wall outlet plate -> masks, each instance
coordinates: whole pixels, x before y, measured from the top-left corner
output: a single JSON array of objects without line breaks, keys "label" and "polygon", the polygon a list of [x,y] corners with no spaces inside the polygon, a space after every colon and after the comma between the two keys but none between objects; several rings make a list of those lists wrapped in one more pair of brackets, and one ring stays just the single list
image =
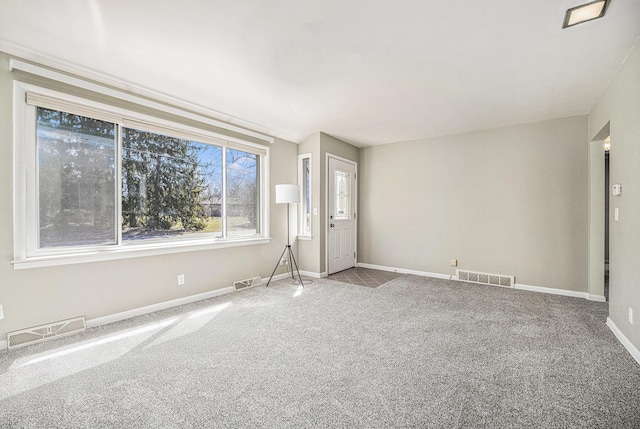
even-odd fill
[{"label": "wall outlet plate", "polygon": [[179,286],[185,284],[185,275],[183,274],[179,275],[178,274],[177,282]]},{"label": "wall outlet plate", "polygon": [[622,194],[622,185],[620,184],[614,184],[612,188],[612,192],[614,196],[618,196]]},{"label": "wall outlet plate", "polygon": [[3,307],[4,306],[0,305],[0,320],[4,319],[4,316]]},{"label": "wall outlet plate", "polygon": [[630,324],[634,324],[633,317],[633,309],[629,307],[628,312],[628,316],[629,322]]},{"label": "wall outlet plate", "polygon": [[457,267],[458,263],[457,259],[452,258],[451,260],[450,258],[450,265],[453,267]]}]

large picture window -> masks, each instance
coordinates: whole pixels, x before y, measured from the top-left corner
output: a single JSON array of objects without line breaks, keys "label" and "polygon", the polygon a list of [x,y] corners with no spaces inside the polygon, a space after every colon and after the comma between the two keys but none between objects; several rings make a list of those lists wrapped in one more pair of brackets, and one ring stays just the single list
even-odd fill
[{"label": "large picture window", "polygon": [[[84,105],[74,97],[61,95],[61,99],[25,91],[26,101],[21,116],[24,142],[16,141],[18,177],[26,176],[27,193],[16,197],[18,216],[16,262],[40,257],[72,255],[87,252],[117,250],[181,243],[221,243],[264,238],[264,166],[268,151],[258,145],[236,141],[227,141],[212,133],[194,128],[138,114],[88,102]],[[22,187],[17,182],[16,193]]]}]

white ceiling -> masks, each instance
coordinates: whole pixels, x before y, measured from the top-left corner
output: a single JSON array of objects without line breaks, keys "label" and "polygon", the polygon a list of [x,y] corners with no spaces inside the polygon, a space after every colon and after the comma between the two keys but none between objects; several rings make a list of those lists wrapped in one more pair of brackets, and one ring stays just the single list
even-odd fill
[{"label": "white ceiling", "polygon": [[267,0],[184,0],[180,1],[158,0],[0,0],[0,47],[16,46],[155,90],[255,124],[277,137],[297,142],[320,130],[360,147],[451,134],[588,113],[640,34],[640,0],[612,0],[605,18],[562,30],[565,10],[588,0],[441,0]]}]

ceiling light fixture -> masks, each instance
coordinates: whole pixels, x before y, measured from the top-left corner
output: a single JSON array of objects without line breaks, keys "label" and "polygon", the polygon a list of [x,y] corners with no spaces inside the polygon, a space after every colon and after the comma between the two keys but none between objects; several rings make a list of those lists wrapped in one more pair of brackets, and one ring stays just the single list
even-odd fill
[{"label": "ceiling light fixture", "polygon": [[566,13],[563,28],[569,27],[589,21],[600,18],[604,16],[608,5],[608,0],[599,0],[568,9]]}]

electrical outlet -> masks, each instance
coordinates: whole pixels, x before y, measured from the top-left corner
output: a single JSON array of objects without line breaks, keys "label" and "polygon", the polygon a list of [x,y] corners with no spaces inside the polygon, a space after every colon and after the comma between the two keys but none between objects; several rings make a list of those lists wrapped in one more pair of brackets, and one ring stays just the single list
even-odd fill
[{"label": "electrical outlet", "polygon": [[628,315],[629,323],[633,325],[634,324],[633,317],[633,310],[634,309],[630,308],[628,310]]},{"label": "electrical outlet", "polygon": [[289,262],[285,259],[283,257],[280,261],[279,265],[285,265]]},{"label": "electrical outlet", "polygon": [[178,274],[177,282],[179,286],[185,284],[185,275],[183,274],[179,275]]},{"label": "electrical outlet", "polygon": [[458,261],[459,260],[451,258],[453,259],[450,259],[450,265],[453,267],[457,267],[458,263]]},{"label": "electrical outlet", "polygon": [[0,305],[0,320],[4,319],[4,316],[3,307],[4,306]]}]

